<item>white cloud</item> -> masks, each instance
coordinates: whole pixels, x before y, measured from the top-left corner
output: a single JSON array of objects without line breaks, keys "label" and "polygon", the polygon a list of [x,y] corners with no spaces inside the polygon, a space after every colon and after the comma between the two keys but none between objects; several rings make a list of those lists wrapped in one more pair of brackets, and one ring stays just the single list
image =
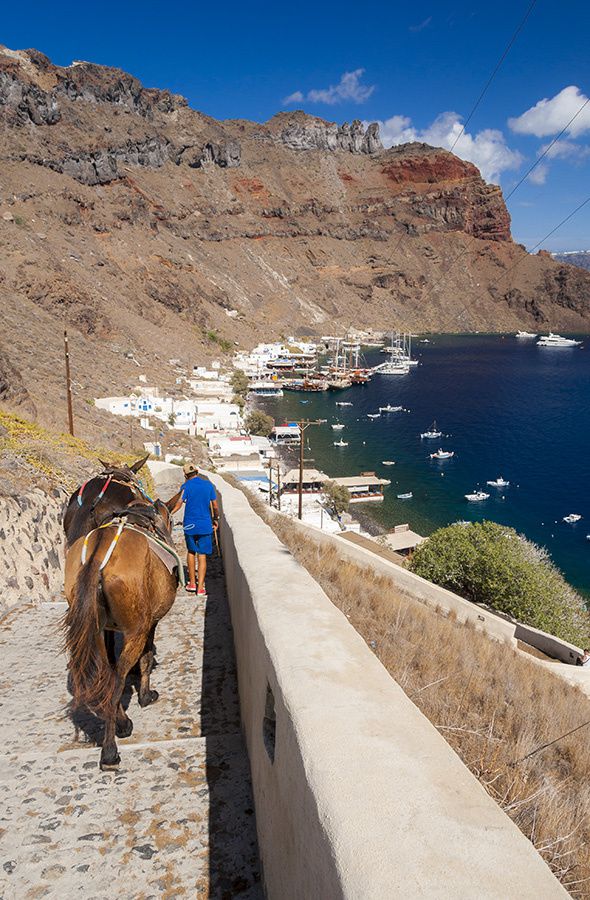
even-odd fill
[{"label": "white cloud", "polygon": [[577,161],[581,161],[590,154],[590,147],[567,140],[558,140],[552,147],[550,143],[544,145],[539,149],[539,154],[543,153],[547,150],[547,159],[567,159]]},{"label": "white cloud", "polygon": [[[497,182],[503,171],[517,168],[521,163],[523,158],[520,153],[508,147],[501,131],[493,129],[486,129],[474,134],[463,132],[452,152],[463,159],[474,163],[480,170],[483,177],[489,181]],[[412,124],[410,118],[400,115],[396,115],[380,123],[380,131],[384,146],[388,147],[411,141],[421,141],[432,145],[450,149],[461,132],[462,124],[460,117],[455,112],[446,112],[439,115],[430,126],[422,130],[416,129]]]},{"label": "white cloud", "polygon": [[[565,88],[550,99],[545,98],[519,116],[508,119],[509,127],[516,133],[542,137],[559,133],[568,123],[588,98],[583,94],[577,86],[572,85]],[[577,117],[568,130],[568,134],[573,137],[577,137],[590,129],[590,102]]]},{"label": "white cloud", "polygon": [[283,105],[288,105],[294,103],[299,103],[304,101],[304,94],[300,91],[296,91],[283,99]]},{"label": "white cloud", "polygon": [[300,103],[306,100],[311,103],[320,103],[332,105],[347,101],[360,104],[366,102],[374,92],[376,86],[362,84],[361,79],[365,71],[362,67],[351,72],[345,72],[337,85],[332,85],[327,88],[309,90],[305,96],[300,90],[294,92],[283,100],[283,105],[289,105],[293,103]]},{"label": "white cloud", "polygon": [[432,16],[429,16],[418,24],[417,25],[409,26],[409,31],[415,33],[419,32],[428,27],[432,20]]},{"label": "white cloud", "polygon": [[531,184],[538,185],[545,185],[549,169],[547,165],[540,163],[530,174],[527,179]]}]

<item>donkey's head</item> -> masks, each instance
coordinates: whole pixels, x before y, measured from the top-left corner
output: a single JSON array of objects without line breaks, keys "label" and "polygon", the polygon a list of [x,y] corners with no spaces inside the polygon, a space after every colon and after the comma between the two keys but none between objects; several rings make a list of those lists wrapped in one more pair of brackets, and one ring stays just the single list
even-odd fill
[{"label": "donkey's head", "polygon": [[103,467],[103,474],[117,475],[135,483],[138,482],[137,474],[146,463],[150,455],[148,452],[145,456],[140,458],[130,465],[124,464],[116,464],[107,462],[99,458],[99,461]]}]

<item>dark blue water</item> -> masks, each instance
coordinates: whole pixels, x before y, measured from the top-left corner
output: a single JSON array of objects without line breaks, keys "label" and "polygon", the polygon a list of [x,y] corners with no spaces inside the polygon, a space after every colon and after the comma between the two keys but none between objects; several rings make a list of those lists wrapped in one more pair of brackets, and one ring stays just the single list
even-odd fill
[{"label": "dark blue water", "polygon": [[[328,419],[328,424],[307,430],[307,456],[314,458],[314,465],[332,476],[355,474],[370,469],[391,480],[383,503],[358,506],[387,528],[404,521],[422,535],[453,521],[490,519],[513,527],[547,549],[568,580],[580,590],[590,593],[590,480],[590,337],[579,350],[540,349],[534,342],[517,341],[513,336],[434,336],[431,343],[414,345],[421,363],[406,376],[375,376],[369,385],[321,394],[286,393],[284,398],[265,402],[265,407],[278,421],[304,417]],[[371,421],[366,415],[389,403],[406,407],[410,412],[385,414]],[[419,436],[435,420],[445,436],[437,441],[421,440]],[[455,451],[454,459],[444,462],[430,461],[428,454],[441,447]],[[463,495],[479,487],[490,493],[490,500],[470,504]],[[503,493],[484,484],[501,475],[511,483]],[[562,517],[572,512],[582,514],[582,520],[574,526],[562,523]],[[347,425],[342,432],[333,432],[329,425],[337,419]],[[413,500],[399,501],[395,494],[413,491]],[[332,446],[341,437],[350,443],[345,449]],[[366,357],[373,364],[384,359],[378,352]],[[336,407],[337,400],[352,401],[353,407]],[[382,466],[382,460],[395,460],[395,467]]]}]

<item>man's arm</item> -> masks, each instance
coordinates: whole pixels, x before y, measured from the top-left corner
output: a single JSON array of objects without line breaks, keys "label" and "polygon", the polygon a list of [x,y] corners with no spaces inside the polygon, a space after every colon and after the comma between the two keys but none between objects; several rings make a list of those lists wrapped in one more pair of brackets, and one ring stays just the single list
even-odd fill
[{"label": "man's arm", "polygon": [[219,519],[219,509],[217,499],[211,500],[211,509],[214,529],[218,529]]}]

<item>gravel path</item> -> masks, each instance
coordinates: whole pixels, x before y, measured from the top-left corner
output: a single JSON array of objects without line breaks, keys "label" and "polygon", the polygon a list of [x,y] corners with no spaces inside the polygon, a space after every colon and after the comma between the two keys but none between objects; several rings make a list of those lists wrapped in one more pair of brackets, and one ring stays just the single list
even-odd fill
[{"label": "gravel path", "polygon": [[69,717],[66,660],[59,650],[60,635],[55,628],[66,603],[37,602],[15,608],[0,623],[0,721],[3,739],[0,748],[0,900],[46,897],[65,898],[80,894],[86,898],[215,897],[261,898],[254,817],[247,757],[241,736],[231,629],[220,564],[214,560],[208,580],[209,598],[207,606],[182,592],[156,632],[157,662],[151,682],[161,695],[157,703],[141,711],[134,688],[125,694],[135,727],[131,738],[118,741],[122,761],[118,773],[101,773],[98,764],[102,724],[88,714]]}]

